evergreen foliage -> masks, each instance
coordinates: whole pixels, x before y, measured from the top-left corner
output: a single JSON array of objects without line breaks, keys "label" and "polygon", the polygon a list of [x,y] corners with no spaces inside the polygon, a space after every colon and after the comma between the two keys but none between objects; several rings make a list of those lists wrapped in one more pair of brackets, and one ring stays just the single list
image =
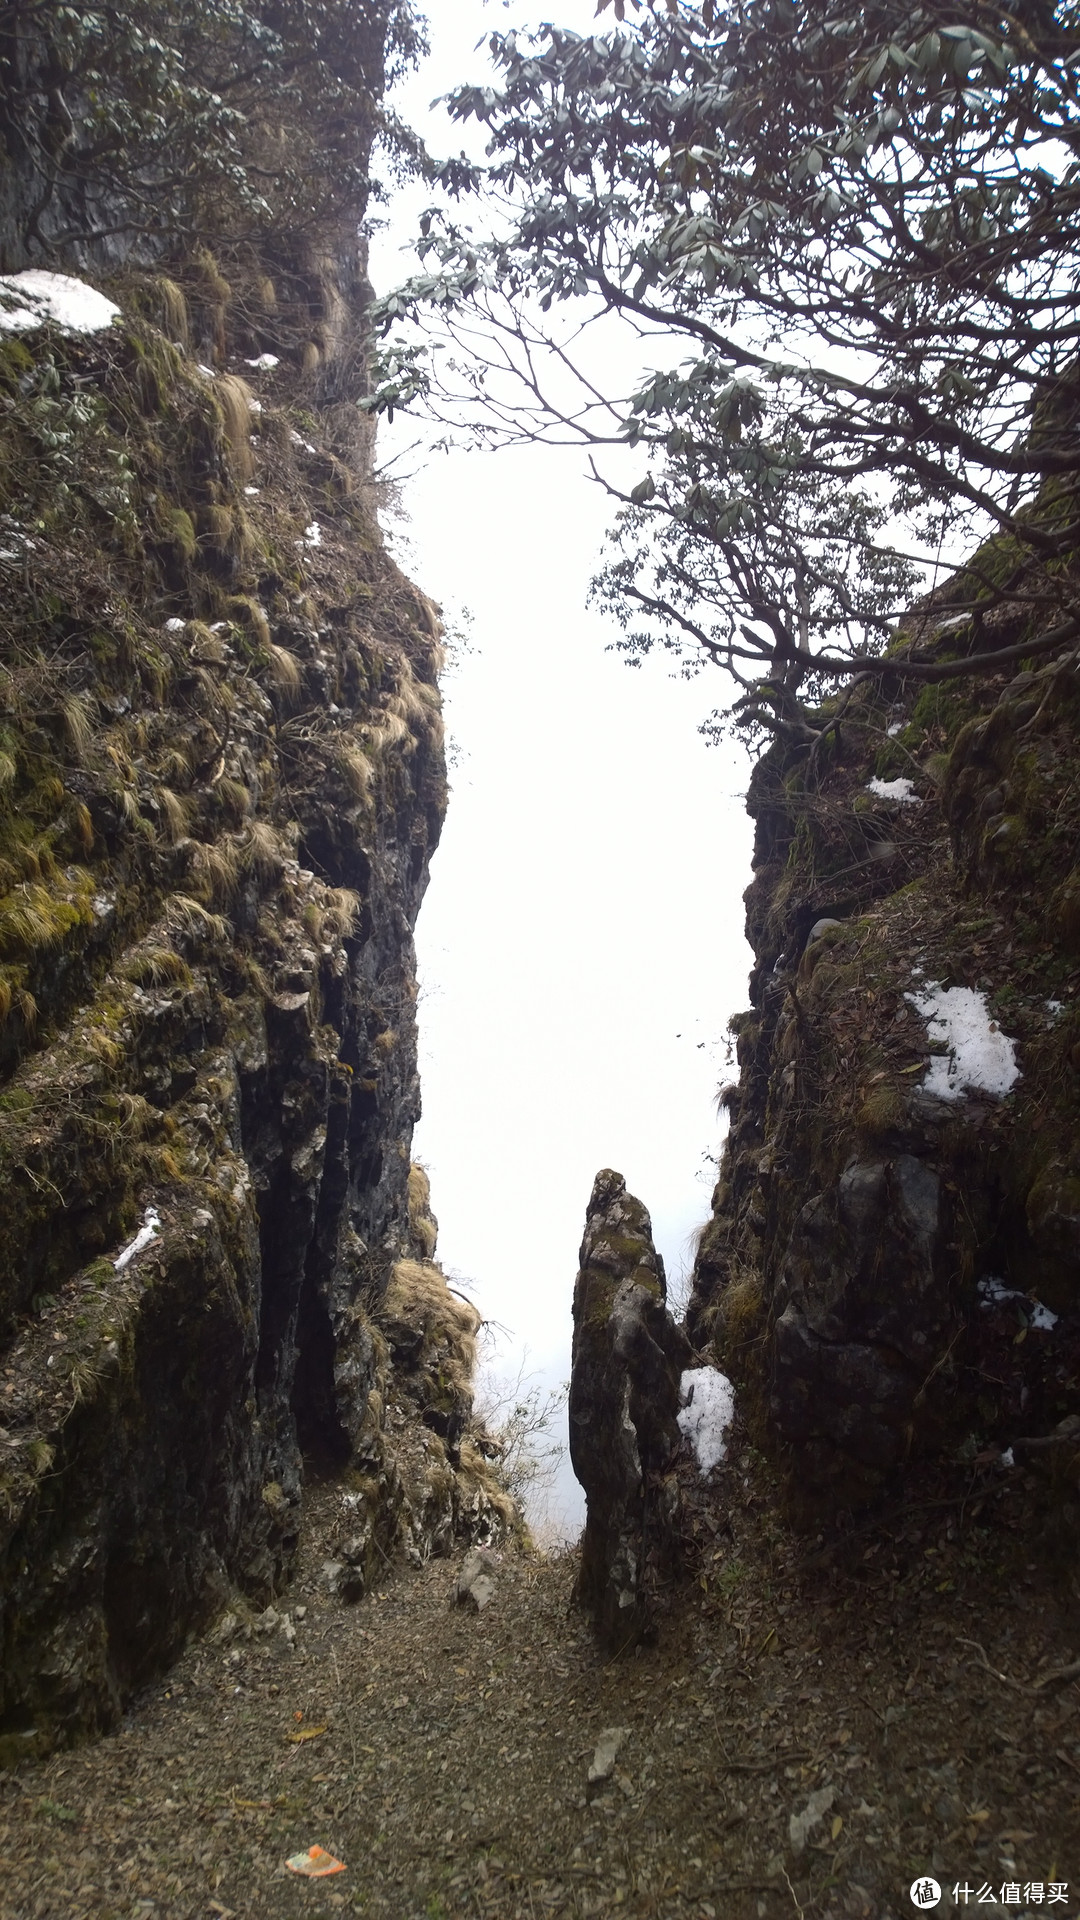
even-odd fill
[{"label": "evergreen foliage", "polygon": [[[447,330],[468,352],[426,362],[406,337],[385,358],[378,404],[392,409],[423,396],[441,418],[467,418],[491,441],[528,437],[636,445],[645,457],[636,485],[606,483],[620,503],[614,555],[596,589],[625,625],[621,644],[633,657],[663,643],[691,669],[715,661],[737,682],[737,712],[763,726],[785,724],[808,694],[888,669],[881,654],[929,567],[991,533],[998,561],[972,572],[949,613],[971,609],[967,667],[997,654],[981,623],[1020,589],[1030,615],[1024,651],[1053,650],[1077,635],[1070,561],[1076,547],[1080,141],[1080,14],[1074,4],[1035,0],[1011,13],[980,0],[744,1],[707,9],[618,1],[610,30],[585,36],[554,26],[491,37],[500,85],[459,89],[448,103],[457,122],[480,121],[489,135],[486,165],[457,160],[433,172],[443,196],[422,222],[426,271],[382,304],[384,328],[407,316]],[[620,398],[581,360],[575,379],[571,326],[611,311],[691,349]],[[904,672],[931,678],[958,665],[908,651]]]},{"label": "evergreen foliage", "polygon": [[133,5],[65,5],[53,0],[0,5],[0,213],[5,265],[20,265],[76,248],[84,256],[142,257],[172,250],[182,240],[224,234],[233,242],[281,229],[317,235],[361,217],[369,192],[368,161],[373,137],[380,131],[400,147],[408,137],[378,105],[384,88],[414,61],[424,41],[410,0],[137,0]]}]

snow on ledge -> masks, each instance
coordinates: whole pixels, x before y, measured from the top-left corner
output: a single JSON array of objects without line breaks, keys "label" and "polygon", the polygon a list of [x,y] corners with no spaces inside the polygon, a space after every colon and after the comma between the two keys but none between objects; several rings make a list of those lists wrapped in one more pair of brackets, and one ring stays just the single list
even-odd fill
[{"label": "snow on ledge", "polygon": [[918,796],[915,792],[912,780],[905,777],[899,777],[891,781],[873,778],[868,782],[866,790],[876,796],[902,804],[911,803],[918,804]]},{"label": "snow on ledge", "polygon": [[1032,1301],[1030,1296],[1010,1287],[997,1276],[987,1276],[978,1281],[976,1289],[982,1306],[987,1309],[1016,1301],[1020,1302],[1029,1326],[1037,1330],[1049,1332],[1056,1326],[1059,1316],[1039,1301]]},{"label": "snow on ledge", "polygon": [[[32,269],[0,277],[0,333],[27,331],[52,323],[74,333],[90,333],[105,330],[120,314],[120,309],[94,288],[76,277],[39,269]],[[8,306],[8,298],[14,298],[19,304]]]},{"label": "snow on ledge", "polygon": [[161,1223],[159,1214],[151,1207],[145,1212],[143,1225],[133,1239],[113,1261],[114,1270],[121,1271],[158,1235]]},{"label": "snow on ledge", "polygon": [[1002,1032],[979,991],[963,987],[945,988],[929,980],[919,992],[904,995],[927,1022],[929,1040],[945,1045],[947,1052],[931,1057],[922,1090],[946,1101],[958,1101],[969,1091],[985,1092],[1000,1097],[1008,1093],[1021,1075],[1015,1056],[1016,1043]]},{"label": "snow on ledge", "polygon": [[724,1435],[734,1416],[734,1390],[731,1381],[716,1369],[707,1366],[683,1371],[680,1381],[680,1394],[683,1404],[677,1415],[677,1424],[693,1449],[700,1473],[706,1477],[726,1456],[727,1448]]}]

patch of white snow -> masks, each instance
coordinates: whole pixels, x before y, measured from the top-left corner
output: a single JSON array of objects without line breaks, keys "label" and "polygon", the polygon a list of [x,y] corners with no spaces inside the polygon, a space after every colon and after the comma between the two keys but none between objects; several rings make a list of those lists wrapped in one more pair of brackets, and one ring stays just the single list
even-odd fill
[{"label": "patch of white snow", "polygon": [[716,1465],[726,1457],[727,1448],[724,1435],[734,1416],[734,1389],[729,1379],[711,1366],[684,1370],[680,1380],[680,1393],[683,1404],[677,1415],[677,1424],[693,1449],[702,1476],[708,1475]]},{"label": "patch of white snow", "polygon": [[891,800],[901,804],[918,803],[919,796],[915,793],[912,780],[904,777],[899,777],[891,781],[886,781],[876,778],[869,780],[866,790],[878,797]]},{"label": "patch of white snow", "polygon": [[303,538],[303,544],[312,547],[319,547],[322,543],[322,531],[318,522],[313,521],[306,527]]},{"label": "patch of white snow", "polygon": [[[0,277],[0,331],[27,331],[52,322],[71,332],[90,333],[105,330],[120,314],[120,309],[94,288],[76,277],[39,269],[31,269]],[[7,306],[6,300],[9,296],[19,304]]]},{"label": "patch of white snow", "polygon": [[165,630],[169,632],[176,633],[183,632],[187,623],[185,620],[177,616],[174,616],[167,619],[165,623]]},{"label": "patch of white snow", "polygon": [[160,1226],[160,1217],[152,1207],[146,1211],[143,1225],[134,1238],[113,1262],[115,1271],[122,1271],[137,1254],[143,1250],[158,1234]]},{"label": "patch of white snow", "polygon": [[1029,1296],[1016,1289],[1009,1287],[997,1276],[987,1276],[977,1282],[976,1290],[984,1307],[1001,1306],[1013,1301],[1020,1302],[1028,1316],[1028,1325],[1035,1330],[1050,1332],[1056,1324],[1059,1316],[1038,1301],[1032,1302]]},{"label": "patch of white snow", "polygon": [[977,1282],[976,1291],[982,1298],[984,1304],[989,1306],[1024,1297],[1015,1289],[1011,1289],[997,1276],[988,1276]]},{"label": "patch of white snow", "polygon": [[919,992],[904,995],[927,1022],[929,1040],[943,1045],[948,1051],[931,1058],[922,1090],[946,1101],[960,1100],[967,1091],[980,1091],[1000,1097],[1009,1092],[1021,1074],[1015,1058],[1015,1042],[1003,1033],[991,1016],[986,1000],[977,990],[964,987],[945,988],[929,980]]},{"label": "patch of white snow", "polygon": [[257,357],[245,360],[245,364],[257,370],[271,370],[277,367],[280,363],[279,357],[268,352],[265,352]]},{"label": "patch of white snow", "polygon": [[0,560],[7,562],[15,562],[24,561],[28,552],[37,547],[38,542],[7,515],[0,517],[5,528],[4,540],[14,543],[0,548]]}]

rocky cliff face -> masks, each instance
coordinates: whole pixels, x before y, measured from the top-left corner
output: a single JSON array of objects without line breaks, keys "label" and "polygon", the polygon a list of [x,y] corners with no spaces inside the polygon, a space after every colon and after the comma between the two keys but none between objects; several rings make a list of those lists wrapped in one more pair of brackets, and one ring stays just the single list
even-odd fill
[{"label": "rocky cliff face", "polygon": [[[1034,671],[1003,670],[921,689],[898,675],[888,698],[856,695],[823,765],[777,744],[755,769],[748,800],[758,831],[746,922],[756,958],[749,1011],[734,1022],[742,1077],[725,1097],[733,1119],[697,1267],[688,1328],[741,1384],[741,1402],[760,1443],[780,1452],[795,1510],[830,1515],[898,1484],[920,1457],[969,1474],[1011,1447],[1019,1464],[1057,1461],[1053,1476],[1075,1522],[1069,1433],[1080,1383],[1080,984],[1077,762],[1078,660],[1071,656]],[[922,639],[959,654],[972,644],[973,622],[950,613],[947,594],[921,618]],[[998,645],[1023,639],[1025,617],[987,589]]]},{"label": "rocky cliff face", "polygon": [[277,284],[255,254],[228,263],[195,246],[168,277],[127,267],[106,285],[119,313],[99,331],[76,331],[39,313],[0,329],[0,572],[4,588],[0,702],[0,1495],[0,1749],[6,1758],[105,1724],[237,1583],[259,1598],[281,1589],[296,1542],[304,1465],[350,1476],[356,1528],[336,1549],[336,1575],[355,1596],[396,1551],[423,1556],[456,1537],[489,1538],[513,1513],[467,1430],[474,1312],[451,1296],[434,1261],[435,1227],[409,1144],[418,1109],[412,931],[445,807],[437,615],[383,551],[375,514],[368,430],[355,402],[363,387],[363,267],[354,249],[294,262]]}]

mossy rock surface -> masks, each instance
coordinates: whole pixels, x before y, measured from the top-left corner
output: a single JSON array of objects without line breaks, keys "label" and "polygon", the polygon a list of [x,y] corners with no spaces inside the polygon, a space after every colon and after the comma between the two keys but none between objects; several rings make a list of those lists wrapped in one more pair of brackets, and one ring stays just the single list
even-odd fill
[{"label": "mossy rock surface", "polygon": [[[959,1448],[1003,1448],[1080,1413],[1080,1259],[1072,1191],[1080,1161],[1080,985],[1076,869],[1080,830],[1077,673],[1071,657],[908,690],[887,708],[870,691],[852,698],[834,755],[813,780],[796,778],[786,746],[770,748],[751,776],[749,804],[757,823],[755,876],[747,895],[747,931],[755,951],[751,1012],[738,1020],[739,1088],[724,1093],[731,1121],[709,1223],[699,1250],[687,1325],[735,1379],[749,1429],[780,1463],[793,1510],[814,1522],[900,1490],[919,1460],[951,1461]],[[917,1008],[929,987],[969,995],[1013,1046],[1019,1075],[1006,1096],[961,1083],[939,1100],[929,1068],[946,1041]],[[912,776],[918,801],[895,809],[883,847],[870,780],[883,774]],[[932,1224],[925,1232],[907,1204],[921,1183],[938,1196]],[[822,916],[844,923],[820,943],[807,937]]]},{"label": "mossy rock surface", "polygon": [[[464,1463],[472,1390],[423,1323],[412,1391],[394,1380],[374,1313],[396,1254],[410,1256],[409,1146],[417,1109],[413,926],[445,808],[437,619],[383,551],[373,508],[369,435],[309,384],[300,428],[286,363],[256,413],[238,379],[246,346],[247,259],[226,275],[121,273],[110,287],[123,313],[107,336],[71,336],[52,329],[0,341],[0,560],[7,618],[0,693],[0,1335],[6,1352],[0,1424],[20,1436],[0,1474],[0,1738],[7,1753],[105,1728],[232,1587],[265,1601],[289,1579],[304,1454],[323,1471],[364,1464],[373,1487],[362,1582],[401,1552],[422,1556],[456,1538],[493,1537],[516,1517],[492,1472]],[[377,737],[362,801],[342,806],[341,747]],[[209,371],[199,330],[213,293],[217,372]],[[326,299],[343,300],[330,260],[321,268]],[[293,324],[284,292],[273,324]],[[408,1414],[389,1431],[390,1398]],[[302,539],[318,518],[323,545]]]}]

